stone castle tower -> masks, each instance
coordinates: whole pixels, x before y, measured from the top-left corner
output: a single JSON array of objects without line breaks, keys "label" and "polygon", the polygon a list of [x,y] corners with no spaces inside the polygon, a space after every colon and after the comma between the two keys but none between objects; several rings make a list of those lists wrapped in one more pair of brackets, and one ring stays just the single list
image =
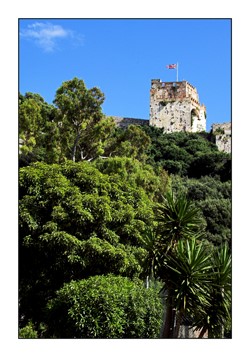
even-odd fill
[{"label": "stone castle tower", "polygon": [[149,125],[164,128],[165,133],[177,132],[178,131],[195,132],[206,131],[206,109],[204,105],[200,104],[198,94],[196,88],[194,87],[186,81],[176,82],[163,82],[159,79],[154,79],[151,81],[150,100],[150,116]]}]

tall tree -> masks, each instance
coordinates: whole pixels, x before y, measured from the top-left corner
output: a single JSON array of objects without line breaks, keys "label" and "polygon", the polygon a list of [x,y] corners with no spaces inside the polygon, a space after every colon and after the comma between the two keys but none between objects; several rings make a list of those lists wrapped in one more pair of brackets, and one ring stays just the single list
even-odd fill
[{"label": "tall tree", "polygon": [[108,122],[104,122],[104,118],[101,107],[104,101],[104,95],[99,88],[95,87],[87,89],[83,80],[74,77],[73,79],[62,83],[60,87],[56,92],[54,103],[59,108],[59,113],[58,120],[60,123],[62,141],[66,153],[66,157],[69,156],[74,162],[78,159],[93,159],[93,155],[96,156],[103,153],[101,144],[110,131],[114,127],[112,120],[108,118]]}]

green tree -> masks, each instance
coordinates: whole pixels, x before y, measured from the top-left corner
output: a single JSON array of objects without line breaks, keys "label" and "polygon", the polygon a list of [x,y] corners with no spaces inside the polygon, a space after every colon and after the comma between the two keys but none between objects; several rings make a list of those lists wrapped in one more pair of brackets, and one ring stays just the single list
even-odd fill
[{"label": "green tree", "polygon": [[154,174],[153,170],[135,160],[123,158],[111,158],[97,161],[96,166],[100,166],[100,170],[92,163],[86,161],[75,163],[70,160],[61,165],[55,164],[36,163],[20,169],[19,200],[19,220],[20,226],[19,233],[20,241],[19,248],[20,294],[20,305],[21,327],[25,326],[30,319],[37,327],[43,320],[43,310],[49,298],[66,282],[76,279],[83,279],[93,275],[113,273],[119,275],[131,277],[139,276],[142,270],[141,263],[145,251],[141,246],[141,237],[145,227],[151,225],[153,218],[152,201],[158,190],[157,186],[160,182]]},{"label": "green tree", "polygon": [[215,245],[220,246],[223,242],[227,242],[231,246],[231,193],[232,189],[231,185],[231,181],[222,182],[219,176],[212,177],[210,176],[205,176],[198,179],[175,176],[171,176],[171,182],[174,193],[181,192],[186,195],[189,200],[192,201],[195,206],[201,210],[204,219],[206,223],[204,238]]},{"label": "green tree", "polygon": [[88,279],[77,281],[72,281],[68,284],[65,284],[57,293],[56,297],[48,303],[47,314],[47,330],[46,337],[61,338],[158,338],[160,332],[162,316],[162,304],[158,294],[158,288],[153,288],[146,289],[141,281],[137,279],[132,281],[126,277],[107,275],[109,276],[95,276]]},{"label": "green tree", "polygon": [[40,103],[35,100],[35,99],[31,97],[27,97],[19,96],[19,136],[20,148],[20,152],[27,155],[29,153],[33,151],[33,149],[36,145],[37,138],[39,129],[41,127],[42,121],[41,108]]},{"label": "green tree", "polygon": [[161,193],[165,188],[169,186],[169,179],[168,175],[164,172],[160,171],[158,176],[155,172],[151,166],[147,164],[142,163],[138,160],[132,158],[122,157],[113,157],[103,160],[97,160],[93,165],[99,169],[103,174],[109,175],[111,182],[121,179],[132,187],[138,189],[142,188],[152,200]]},{"label": "green tree", "polygon": [[129,125],[128,128],[121,130],[118,129],[109,142],[109,146],[107,150],[109,156],[125,156],[130,158],[134,158],[142,162],[146,161],[147,157],[146,153],[150,145],[151,141],[149,136],[143,131],[141,127],[134,125]]},{"label": "green tree", "polygon": [[202,211],[206,224],[205,237],[216,246],[220,246],[223,243],[228,243],[231,247],[231,209],[232,207],[230,199],[207,199],[196,204]]},{"label": "green tree", "polygon": [[24,96],[20,94],[19,97],[19,144],[20,166],[25,166],[35,161],[44,161],[50,163],[59,161],[60,157],[61,149],[59,146],[59,129],[55,119],[57,112],[55,107],[46,103],[42,97],[38,94],[27,92]]},{"label": "green tree", "polygon": [[219,152],[217,147],[213,142],[212,134],[202,133],[197,133],[177,132],[168,134],[163,132],[163,129],[149,126],[141,127],[151,139],[151,144],[147,151],[148,159],[148,163],[154,166],[160,165],[171,174],[199,178],[206,175],[214,176],[219,175],[222,181],[230,180],[231,176],[231,160],[230,155],[223,152]]},{"label": "green tree", "polygon": [[56,92],[54,103],[57,107],[59,112],[58,119],[61,137],[61,144],[63,147],[67,157],[75,161],[81,159],[92,159],[103,154],[104,150],[105,141],[114,127],[114,123],[112,118],[105,118],[102,112],[101,106],[104,101],[104,95],[99,88],[95,87],[87,89],[83,80],[74,77],[73,79],[62,83]]},{"label": "green tree", "polygon": [[219,175],[223,181],[231,180],[231,159],[229,154],[223,152],[217,151],[219,152],[214,152],[204,152],[200,154],[196,155],[189,168],[188,175],[190,177],[200,178],[200,177],[208,175],[213,175],[211,176]]}]

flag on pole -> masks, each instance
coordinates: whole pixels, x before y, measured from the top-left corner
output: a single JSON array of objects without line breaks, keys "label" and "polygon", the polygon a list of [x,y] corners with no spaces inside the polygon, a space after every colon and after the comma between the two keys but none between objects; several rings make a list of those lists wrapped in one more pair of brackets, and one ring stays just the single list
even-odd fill
[{"label": "flag on pole", "polygon": [[168,69],[175,69],[177,66],[177,64],[170,64],[166,66]]},{"label": "flag on pole", "polygon": [[176,75],[177,76],[176,80],[178,83],[178,62],[175,64],[170,64],[165,67],[168,69],[176,69],[177,70]]}]

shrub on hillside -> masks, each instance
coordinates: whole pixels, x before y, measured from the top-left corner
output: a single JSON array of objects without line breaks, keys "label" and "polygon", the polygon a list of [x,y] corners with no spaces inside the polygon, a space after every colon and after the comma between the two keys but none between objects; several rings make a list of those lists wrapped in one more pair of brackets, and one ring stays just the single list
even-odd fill
[{"label": "shrub on hillside", "polygon": [[57,296],[49,302],[47,310],[48,314],[48,326],[47,337],[58,338],[155,338],[159,337],[162,319],[163,308],[161,300],[158,294],[159,288],[145,288],[143,282],[137,279],[132,281],[128,278],[119,276],[108,275],[106,276],[94,276],[84,280],[78,281],[72,281],[64,286],[57,292]]}]

